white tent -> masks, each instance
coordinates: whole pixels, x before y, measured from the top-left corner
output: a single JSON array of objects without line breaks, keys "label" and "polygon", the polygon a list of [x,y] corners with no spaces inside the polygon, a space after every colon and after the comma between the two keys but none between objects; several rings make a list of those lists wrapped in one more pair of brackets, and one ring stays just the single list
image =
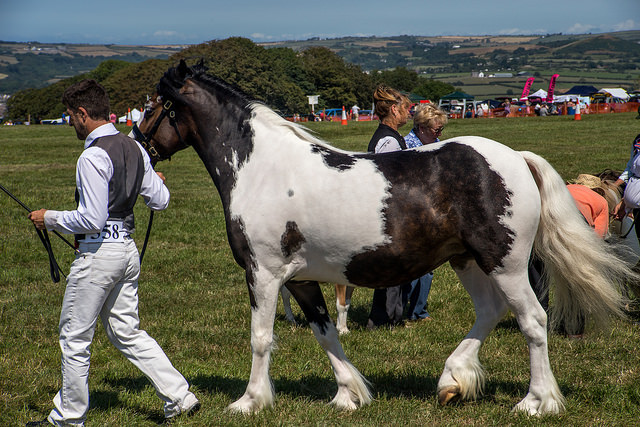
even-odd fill
[{"label": "white tent", "polygon": [[543,90],[544,89],[539,89],[539,90],[535,92],[532,94],[528,95],[528,98],[534,98],[538,97],[544,99],[547,97],[547,91]]},{"label": "white tent", "polygon": [[568,95],[554,95],[553,103],[560,103],[567,102],[571,101],[575,103],[579,102],[582,106],[583,109],[585,105],[588,106],[592,102],[588,96],[581,96],[573,94]]},{"label": "white tent", "polygon": [[[142,112],[135,108],[131,111],[131,120],[135,123],[139,120],[142,114]],[[125,114],[125,115],[118,118],[118,123],[126,123],[127,121],[127,114]]]},{"label": "white tent", "polygon": [[566,102],[571,101],[575,102],[578,100],[579,96],[575,94],[571,94],[569,95],[554,95],[554,102]]},{"label": "white tent", "polygon": [[597,91],[600,93],[604,93],[609,94],[614,98],[618,98],[623,100],[626,101],[630,98],[628,94],[624,89],[620,88],[604,88]]}]

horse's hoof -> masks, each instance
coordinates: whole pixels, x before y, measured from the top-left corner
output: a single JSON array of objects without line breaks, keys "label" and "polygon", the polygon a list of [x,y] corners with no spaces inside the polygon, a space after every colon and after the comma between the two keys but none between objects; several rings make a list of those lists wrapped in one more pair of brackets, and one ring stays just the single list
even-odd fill
[{"label": "horse's hoof", "polygon": [[453,403],[460,399],[460,389],[456,386],[449,386],[442,389],[438,392],[438,396],[439,404],[444,406],[450,403]]},{"label": "horse's hoof", "polygon": [[257,405],[255,401],[249,397],[245,395],[236,401],[227,406],[226,411],[231,413],[238,414],[245,414],[257,413],[261,408]]}]

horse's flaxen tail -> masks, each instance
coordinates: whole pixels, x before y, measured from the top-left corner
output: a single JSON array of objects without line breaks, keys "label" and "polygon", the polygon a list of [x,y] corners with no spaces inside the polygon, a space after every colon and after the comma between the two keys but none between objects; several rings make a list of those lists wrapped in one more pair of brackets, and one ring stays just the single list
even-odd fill
[{"label": "horse's flaxen tail", "polygon": [[554,286],[553,308],[551,318],[552,325],[557,326],[561,321],[567,331],[575,331],[583,319],[594,321],[596,325],[605,325],[611,315],[624,317],[623,309],[626,302],[620,291],[625,282],[629,280],[637,280],[637,276],[621,258],[586,224],[562,178],[546,160],[535,154],[527,151],[521,153],[533,175],[540,192],[541,204],[540,223],[534,243],[534,252],[544,263],[547,283]]}]

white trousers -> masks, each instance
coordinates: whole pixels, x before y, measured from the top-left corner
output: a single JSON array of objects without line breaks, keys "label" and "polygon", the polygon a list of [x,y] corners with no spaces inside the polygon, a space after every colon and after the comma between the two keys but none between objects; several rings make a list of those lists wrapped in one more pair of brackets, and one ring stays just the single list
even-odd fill
[{"label": "white trousers", "polygon": [[62,307],[59,328],[59,340],[61,351],[62,386],[54,399],[55,408],[51,411],[48,421],[57,425],[83,425],[89,405],[88,377],[90,362],[90,347],[99,315],[110,342],[130,361],[143,372],[155,388],[157,394],[164,402],[165,417],[175,416],[193,406],[197,400],[189,390],[188,382],[173,366],[157,342],[143,330],[139,329],[138,304],[138,280],[140,269],[138,252],[134,241],[127,238],[124,243],[80,243],[79,252],[71,266]]}]

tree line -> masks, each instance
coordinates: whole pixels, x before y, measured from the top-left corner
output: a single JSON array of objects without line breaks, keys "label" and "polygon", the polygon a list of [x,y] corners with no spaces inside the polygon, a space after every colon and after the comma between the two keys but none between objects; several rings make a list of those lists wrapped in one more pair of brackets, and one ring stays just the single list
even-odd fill
[{"label": "tree line", "polygon": [[178,52],[167,59],[152,59],[142,62],[134,63],[118,60],[106,60],[90,72],[62,80],[44,88],[23,90],[15,93],[7,102],[7,119],[13,120],[40,119],[60,117],[65,109],[61,102],[62,93],[69,85],[86,78],[93,78],[102,84],[110,95],[111,108],[117,115],[123,115],[130,108],[142,108],[148,96],[153,95],[156,85],[166,70],[183,58],[190,64],[203,60],[209,69],[209,73],[237,87],[250,97],[263,102],[283,115],[304,114],[310,112],[307,95],[319,95],[319,104],[315,109],[347,107],[357,104],[366,109],[372,102],[372,93],[377,85],[384,84],[418,97],[435,101],[456,89],[451,85],[420,76],[415,72],[399,66],[392,70],[365,72],[358,66],[347,62],[329,49],[324,47],[313,47],[298,51],[283,47],[267,48],[260,46],[245,38],[234,37],[195,45]]}]

